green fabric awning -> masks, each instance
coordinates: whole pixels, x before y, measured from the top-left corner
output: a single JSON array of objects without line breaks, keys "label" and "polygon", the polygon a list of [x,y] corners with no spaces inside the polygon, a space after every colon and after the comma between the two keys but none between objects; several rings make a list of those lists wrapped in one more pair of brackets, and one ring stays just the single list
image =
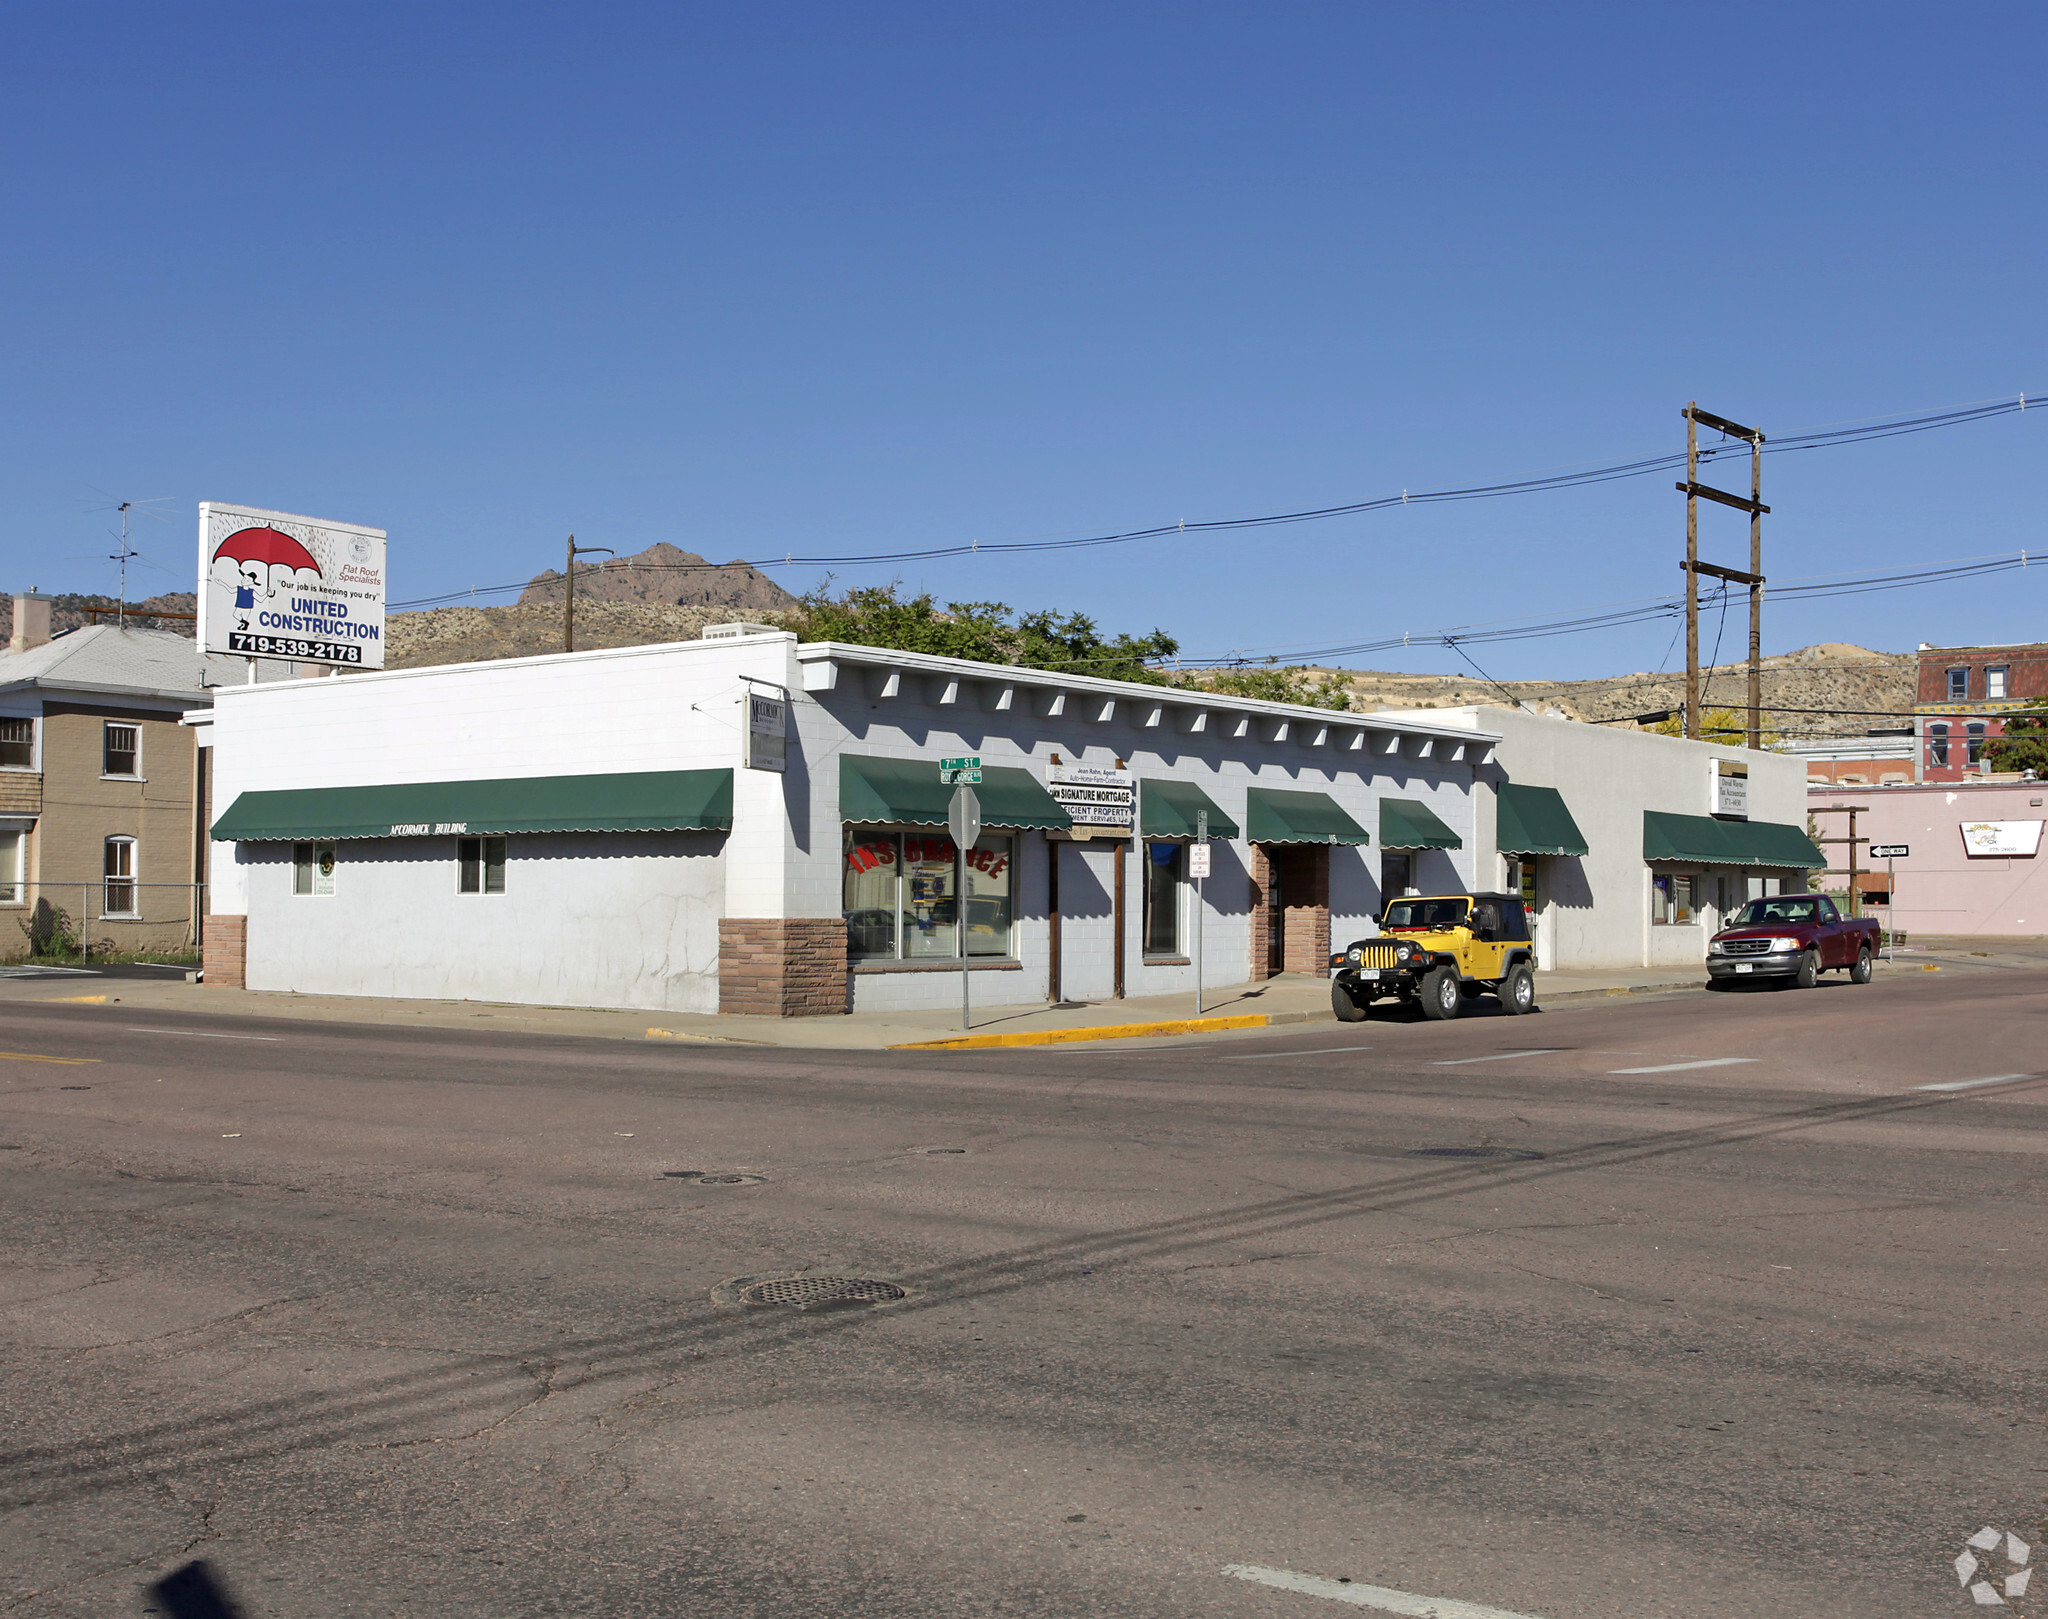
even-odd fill
[{"label": "green fabric awning", "polygon": [[1248,841],[1263,844],[1334,844],[1365,845],[1371,842],[1369,834],[1329,796],[1319,792],[1252,787],[1247,794]]},{"label": "green fabric awning", "polygon": [[573,775],[347,787],[254,791],[241,793],[213,825],[210,836],[217,841],[288,841],[553,832],[729,830],[732,824],[733,781],[731,768],[697,770]]},{"label": "green fabric awning", "polygon": [[1241,830],[1199,786],[1186,782],[1145,778],[1140,780],[1139,795],[1140,834],[1147,837],[1166,838],[1194,838],[1197,832],[1197,814],[1205,809],[1208,813],[1208,831],[1211,838],[1236,839]]},{"label": "green fabric awning", "polygon": [[[941,784],[937,759],[909,760],[842,754],[840,760],[840,812],[843,822],[946,826],[954,787]],[[981,783],[975,785],[984,827],[1014,829],[1067,830],[1073,825],[1071,817],[1029,771],[1020,768],[983,766]]]},{"label": "green fabric awning", "polygon": [[1645,811],[1643,847],[1645,861],[1754,867],[1825,868],[1827,859],[1802,827],[1783,823],[1721,821],[1709,817]]},{"label": "green fabric awning", "polygon": [[1410,851],[1422,849],[1458,849],[1462,847],[1462,839],[1421,802],[1403,799],[1383,798],[1380,807],[1381,826],[1380,843],[1385,850]]},{"label": "green fabric awning", "polygon": [[1560,855],[1585,856],[1590,848],[1559,792],[1553,788],[1502,782],[1497,793],[1497,849],[1504,854]]}]

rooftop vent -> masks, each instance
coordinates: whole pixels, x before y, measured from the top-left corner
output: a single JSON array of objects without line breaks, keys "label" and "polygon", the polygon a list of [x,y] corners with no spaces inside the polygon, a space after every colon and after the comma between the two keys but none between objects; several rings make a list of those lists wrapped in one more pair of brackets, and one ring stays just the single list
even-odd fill
[{"label": "rooftop vent", "polygon": [[708,626],[703,629],[701,638],[707,640],[722,640],[757,634],[778,634],[785,633],[780,627],[744,621],[736,621],[727,623]]}]

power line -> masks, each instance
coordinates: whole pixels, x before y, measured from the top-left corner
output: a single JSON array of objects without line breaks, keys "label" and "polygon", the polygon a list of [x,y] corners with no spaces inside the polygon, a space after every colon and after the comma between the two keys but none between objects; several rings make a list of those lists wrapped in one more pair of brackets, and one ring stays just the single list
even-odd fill
[{"label": "power line", "polygon": [[[1675,451],[1617,463],[1523,479],[1440,490],[1402,492],[1361,501],[1260,515],[1168,523],[1098,535],[1029,541],[976,541],[887,553],[773,557],[724,563],[635,563],[639,572],[714,572],[729,568],[828,567],[920,561],[963,555],[1043,552],[1112,546],[1175,535],[1237,531],[1319,521],[1405,506],[1487,499],[1546,492],[1650,475],[1685,465],[1685,451]],[[2024,394],[1945,411],[1786,435],[1764,447],[1764,454],[1783,454],[1918,433],[2026,411],[2029,397]],[[390,604],[401,611],[527,589],[532,580],[470,588]],[[1701,461],[1730,452],[1750,453],[1747,441],[1732,440],[1700,451]]]}]

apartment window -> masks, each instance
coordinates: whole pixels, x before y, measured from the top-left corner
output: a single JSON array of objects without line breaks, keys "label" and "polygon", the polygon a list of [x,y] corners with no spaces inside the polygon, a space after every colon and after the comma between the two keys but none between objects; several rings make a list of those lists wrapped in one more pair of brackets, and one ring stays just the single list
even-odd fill
[{"label": "apartment window", "polygon": [[133,916],[137,914],[137,897],[135,839],[127,837],[116,837],[105,840],[103,858],[104,890],[102,911],[105,916]]},{"label": "apartment window", "polygon": [[459,840],[459,868],[458,891],[463,894],[502,894],[505,890],[506,839],[502,836],[465,838]]},{"label": "apartment window", "polygon": [[1986,699],[2005,699],[2008,695],[2008,680],[2009,666],[1988,666],[1985,671],[1985,688],[1984,695]]},{"label": "apartment window", "polygon": [[1695,880],[1691,875],[1653,874],[1652,921],[1659,925],[1688,925],[1694,922],[1694,894]]},{"label": "apartment window", "polygon": [[[956,890],[961,862],[951,838],[922,828],[849,828],[844,839],[843,902],[850,955],[861,960],[959,959],[962,954],[961,906]],[[1015,838],[1004,833],[981,837],[966,856],[964,953],[969,957],[1008,958],[1013,952]]]},{"label": "apartment window", "polygon": [[103,773],[108,776],[131,777],[138,775],[139,726],[133,724],[107,722],[104,727],[103,750]]},{"label": "apartment window", "polygon": [[1968,699],[1969,672],[1968,667],[1947,669],[1947,698],[1951,701],[1962,701]]},{"label": "apartment window", "polygon": [[1929,763],[1937,767],[1946,767],[1949,762],[1949,726],[1944,723],[1935,723],[1928,726]]},{"label": "apartment window", "polygon": [[1185,866],[1182,845],[1175,843],[1147,843],[1145,849],[1144,917],[1142,925],[1143,953],[1148,956],[1178,956],[1182,954],[1181,935],[1182,892]]},{"label": "apartment window", "polygon": [[0,718],[0,767],[32,768],[34,761],[33,720],[28,718]]},{"label": "apartment window", "polygon": [[335,893],[335,872],[337,861],[334,845],[330,842],[300,842],[293,845],[293,894],[327,898]]},{"label": "apartment window", "polygon": [[23,868],[24,834],[18,831],[0,831],[0,904],[24,904]]},{"label": "apartment window", "polygon": [[1966,725],[1966,764],[1971,767],[1981,766],[1986,729],[1985,723],[1973,722]]}]

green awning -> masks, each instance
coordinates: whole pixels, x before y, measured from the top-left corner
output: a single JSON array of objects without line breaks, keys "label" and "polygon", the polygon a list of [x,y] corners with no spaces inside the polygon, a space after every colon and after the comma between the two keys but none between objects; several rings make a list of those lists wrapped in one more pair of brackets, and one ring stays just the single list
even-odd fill
[{"label": "green awning", "polygon": [[732,823],[733,781],[731,768],[575,775],[243,792],[212,826],[211,837],[220,841],[340,840],[443,835],[621,831],[730,830]]},{"label": "green awning", "polygon": [[1149,837],[1166,838],[1196,837],[1198,812],[1208,812],[1208,831],[1211,838],[1236,839],[1241,830],[1200,787],[1188,782],[1145,778],[1140,781],[1139,794],[1140,835]]},{"label": "green awning", "polygon": [[1558,790],[1552,788],[1502,782],[1497,791],[1497,849],[1504,854],[1563,855],[1585,856],[1590,849]]},{"label": "green awning", "polygon": [[1783,823],[1721,821],[1709,817],[1645,811],[1643,847],[1645,861],[1780,868],[1824,868],[1828,861],[1803,828]]},{"label": "green awning", "polygon": [[[946,826],[954,787],[941,784],[937,759],[909,760],[842,754],[840,760],[840,816],[844,822]],[[1020,768],[983,766],[981,783],[975,785],[983,826],[1012,829],[1067,830],[1074,823],[1031,772]]]},{"label": "green awning", "polygon": [[1369,845],[1370,835],[1328,795],[1318,792],[1253,787],[1247,791],[1248,842],[1264,844],[1334,844]]},{"label": "green awning", "polygon": [[1381,832],[1379,841],[1384,849],[1398,851],[1426,849],[1458,849],[1463,846],[1461,838],[1421,802],[1403,799],[1383,798],[1380,807]]}]

